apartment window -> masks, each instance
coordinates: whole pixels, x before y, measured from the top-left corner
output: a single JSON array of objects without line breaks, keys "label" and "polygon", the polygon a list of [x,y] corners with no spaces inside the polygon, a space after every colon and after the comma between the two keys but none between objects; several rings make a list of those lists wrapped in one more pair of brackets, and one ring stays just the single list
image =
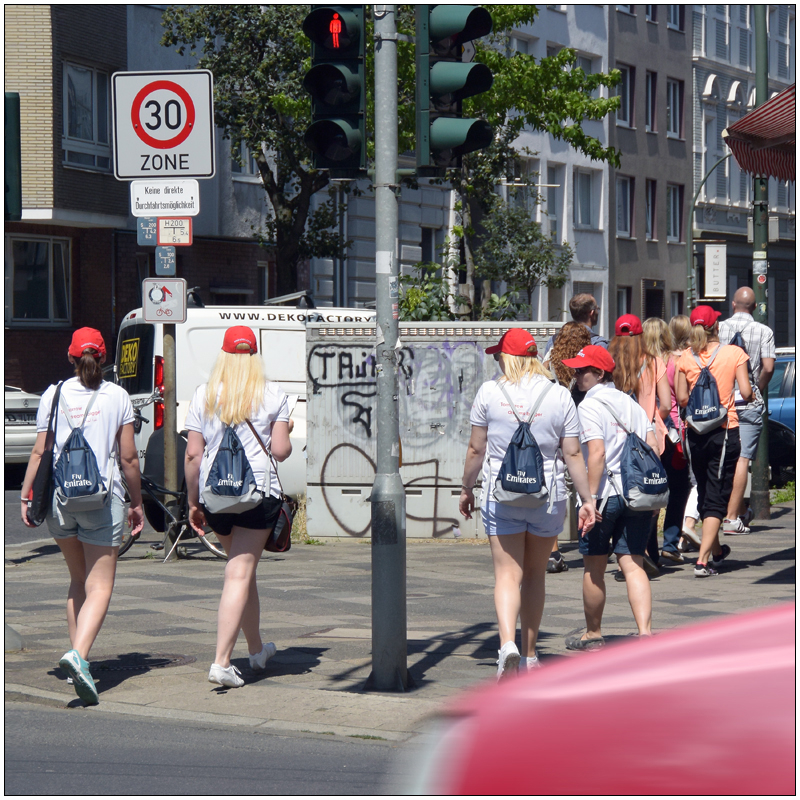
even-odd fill
[{"label": "apartment window", "polygon": [[429,263],[441,263],[443,259],[444,239],[444,230],[439,228],[421,227],[421,261]]},{"label": "apartment window", "polygon": [[64,131],[62,142],[65,163],[95,170],[110,171],[111,163],[109,132],[109,99],[108,74],[92,68],[66,62],[64,66]]},{"label": "apartment window", "polygon": [[562,239],[561,224],[563,204],[563,174],[564,170],[563,166],[553,165],[548,165],[547,170],[547,182],[546,193],[547,215],[549,219],[549,233],[559,243]]},{"label": "apartment window", "polygon": [[[593,66],[593,59],[588,56],[578,55],[577,57],[576,66],[582,69],[587,76],[593,74],[594,71]],[[599,89],[594,89],[590,94],[595,99],[599,98]]]},{"label": "apartment window", "polygon": [[260,177],[260,171],[257,164],[255,156],[249,147],[248,147],[243,140],[240,144],[240,158],[234,158],[232,154],[231,165],[231,172],[235,175],[243,176]]},{"label": "apartment window", "polygon": [[657,73],[653,72],[647,71],[645,85],[646,83],[646,130],[654,133],[657,129],[656,119]]},{"label": "apartment window", "polygon": [[634,128],[633,106],[634,68],[623,65],[617,65],[617,69],[621,72],[621,80],[617,88],[621,101],[620,106],[616,113],[616,120],[618,125],[622,125]]},{"label": "apartment window", "polygon": [[577,171],[574,176],[574,223],[576,226],[589,227],[594,227],[593,222],[593,202],[592,192],[593,186],[592,173],[587,171]]},{"label": "apartment window", "polygon": [[677,292],[673,291],[670,295],[670,314],[671,318],[680,315],[684,314],[684,296],[683,292]]},{"label": "apartment window", "polygon": [[642,318],[647,318],[654,317],[663,319],[665,312],[665,281],[661,280],[645,279],[642,282]]},{"label": "apartment window", "polygon": [[633,234],[632,215],[634,178],[619,176],[616,180],[616,218],[617,216],[616,228],[617,236],[630,238]]},{"label": "apartment window", "polygon": [[11,251],[7,263],[11,271],[12,303],[11,313],[12,321],[17,322],[55,324],[68,324],[70,320],[70,242],[65,239],[8,237],[7,246]]},{"label": "apartment window", "polygon": [[657,13],[658,5],[645,5],[646,13],[646,21],[656,23],[657,21]]},{"label": "apartment window", "polygon": [[672,5],[667,5],[667,27],[679,31],[684,31],[684,6],[679,4],[674,4]]},{"label": "apartment window", "polygon": [[656,216],[657,181],[653,180],[647,180],[645,186],[645,201],[646,207],[645,211],[646,217],[646,237],[649,241],[657,239]]},{"label": "apartment window", "polygon": [[[729,61],[730,27],[726,18],[719,18],[715,20],[716,32],[716,48],[715,53],[717,58],[725,61]],[[726,6],[718,6],[717,8],[723,10],[723,14],[726,10]]]},{"label": "apartment window", "polygon": [[617,317],[618,317],[631,312],[632,306],[632,287],[628,286],[618,286],[616,294],[617,300]]},{"label": "apartment window", "polygon": [[681,242],[682,214],[683,186],[672,184],[667,184],[667,242]]},{"label": "apartment window", "polygon": [[510,173],[507,177],[508,183],[508,200],[520,209],[532,211],[536,194],[535,186],[537,182],[538,168],[538,162],[527,159],[519,159],[514,161]]},{"label": "apartment window", "polygon": [[679,138],[682,136],[683,128],[683,102],[684,86],[682,81],[667,79],[667,133],[668,137]]},{"label": "apartment window", "polygon": [[616,10],[630,15],[634,15],[634,5],[616,5]]}]

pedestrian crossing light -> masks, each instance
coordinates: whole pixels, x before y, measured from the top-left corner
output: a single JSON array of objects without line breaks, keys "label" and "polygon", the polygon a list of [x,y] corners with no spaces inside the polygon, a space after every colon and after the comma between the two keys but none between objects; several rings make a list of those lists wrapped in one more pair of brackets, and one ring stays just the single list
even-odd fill
[{"label": "pedestrian crossing light", "polygon": [[363,5],[346,6],[314,6],[303,22],[303,31],[312,42],[312,65],[302,83],[312,98],[312,123],[305,132],[304,141],[314,155],[314,168],[330,170],[331,177],[354,178],[364,174],[366,167],[366,149],[365,34]]},{"label": "pedestrian crossing light", "polygon": [[418,175],[441,175],[444,168],[460,167],[462,155],[490,146],[494,129],[483,119],[465,119],[462,115],[462,100],[491,89],[494,76],[485,64],[471,62],[471,56],[465,54],[464,45],[491,32],[492,20],[489,11],[480,6],[458,5],[416,5],[416,158]]}]

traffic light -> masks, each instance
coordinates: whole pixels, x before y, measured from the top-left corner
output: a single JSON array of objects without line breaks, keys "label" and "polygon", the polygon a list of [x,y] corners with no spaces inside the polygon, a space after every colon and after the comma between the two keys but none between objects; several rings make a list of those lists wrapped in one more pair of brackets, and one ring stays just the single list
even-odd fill
[{"label": "traffic light", "polygon": [[493,137],[492,127],[484,120],[462,118],[462,100],[491,89],[494,77],[486,65],[465,60],[464,44],[491,32],[492,22],[490,12],[481,6],[455,5],[416,5],[416,161],[418,175],[441,175],[443,169],[460,166],[461,155],[489,146]]},{"label": "traffic light", "polygon": [[5,173],[4,177],[5,189],[5,201],[4,220],[9,221],[21,221],[22,204],[21,169],[20,103],[20,98],[17,92],[5,92],[5,128],[4,132],[5,140]]},{"label": "traffic light", "polygon": [[304,141],[314,154],[314,166],[318,169],[329,169],[332,177],[359,177],[366,169],[365,27],[363,5],[347,6],[314,6],[303,22],[303,30],[312,42],[312,65],[302,83],[312,98],[312,123],[305,132]]}]

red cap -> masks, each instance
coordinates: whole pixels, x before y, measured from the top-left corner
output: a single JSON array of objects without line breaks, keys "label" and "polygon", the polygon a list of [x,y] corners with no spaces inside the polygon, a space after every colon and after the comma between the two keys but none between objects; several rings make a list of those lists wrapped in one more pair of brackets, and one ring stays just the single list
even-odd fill
[{"label": "red cap", "polygon": [[241,353],[250,355],[258,352],[256,337],[252,330],[246,326],[235,326],[228,329],[225,334],[222,349],[225,352],[235,354]]},{"label": "red cap", "polygon": [[606,372],[613,372],[615,365],[615,361],[606,349],[599,345],[587,345],[573,358],[561,361],[566,366],[575,369],[590,367],[595,367]]},{"label": "red cap", "polygon": [[721,315],[721,312],[715,310],[707,305],[699,305],[691,312],[690,319],[691,326],[702,324],[705,329],[711,330]]},{"label": "red cap", "polygon": [[643,331],[641,320],[636,315],[630,314],[625,314],[618,318],[615,325],[615,336],[622,336],[641,335]]},{"label": "red cap", "polygon": [[97,330],[89,327],[85,327],[75,331],[73,335],[71,343],[68,349],[69,355],[75,358],[80,358],[83,354],[83,350],[90,349],[96,350],[102,356],[106,356],[106,349],[102,334]]},{"label": "red cap", "polygon": [[536,356],[538,352],[537,346],[534,338],[527,330],[520,328],[511,328],[501,338],[499,343],[486,349],[486,354],[494,354],[500,352],[508,355],[517,356]]}]

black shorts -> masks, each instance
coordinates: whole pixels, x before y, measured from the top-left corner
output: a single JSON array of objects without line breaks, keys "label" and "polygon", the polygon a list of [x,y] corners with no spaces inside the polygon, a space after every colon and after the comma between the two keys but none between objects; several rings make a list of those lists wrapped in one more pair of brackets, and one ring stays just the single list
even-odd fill
[{"label": "black shorts", "polygon": [[217,535],[226,536],[230,534],[234,526],[251,530],[257,530],[272,529],[277,521],[283,502],[278,498],[267,496],[260,505],[248,511],[241,513],[211,513],[201,504],[207,523]]}]

